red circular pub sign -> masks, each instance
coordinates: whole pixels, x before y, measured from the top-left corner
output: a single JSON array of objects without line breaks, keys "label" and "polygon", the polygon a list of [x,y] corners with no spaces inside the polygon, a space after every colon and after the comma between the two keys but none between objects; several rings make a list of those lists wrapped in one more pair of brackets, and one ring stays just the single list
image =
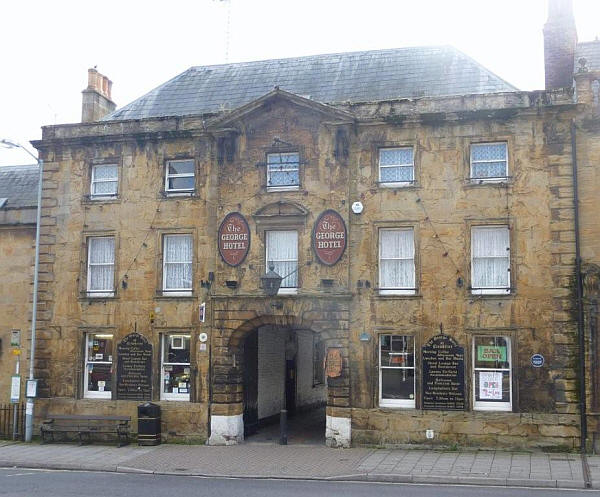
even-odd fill
[{"label": "red circular pub sign", "polygon": [[249,252],[250,244],[250,230],[246,220],[239,212],[234,212],[228,214],[220,225],[218,233],[218,244],[219,252],[224,262],[231,266],[238,266],[243,262]]},{"label": "red circular pub sign", "polygon": [[340,214],[333,210],[327,210],[320,215],[315,224],[313,231],[313,247],[316,255],[320,262],[326,265],[334,265],[340,260],[345,251],[347,240],[346,224]]}]

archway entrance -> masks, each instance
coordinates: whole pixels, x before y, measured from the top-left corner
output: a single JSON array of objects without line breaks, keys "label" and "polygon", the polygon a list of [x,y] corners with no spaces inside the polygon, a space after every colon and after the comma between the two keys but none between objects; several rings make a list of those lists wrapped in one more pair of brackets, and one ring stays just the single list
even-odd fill
[{"label": "archway entrance", "polygon": [[[325,428],[321,427],[317,442],[336,447],[348,447],[351,440],[351,421],[348,349],[349,321],[349,296],[328,295],[327,299],[310,296],[296,296],[292,298],[264,298],[214,297],[214,333],[211,339],[210,410],[210,445],[231,445],[245,441],[245,432],[252,438],[251,431],[266,437],[265,427],[271,421],[277,421],[276,412],[285,403],[295,409],[297,427],[303,425],[312,432],[324,419],[317,409],[325,403]],[[336,348],[340,372],[325,385],[322,356]],[[278,427],[270,428],[277,433]],[[297,350],[286,350],[296,346]]]},{"label": "archway entrance", "polygon": [[287,411],[288,424],[287,439],[289,444],[325,444],[325,407],[327,400],[327,390],[323,368],[324,344],[319,334],[310,330],[294,329],[285,326],[263,325],[250,332],[246,337],[243,344],[244,438],[249,442],[267,442],[278,443],[280,439],[280,416],[283,409]]}]

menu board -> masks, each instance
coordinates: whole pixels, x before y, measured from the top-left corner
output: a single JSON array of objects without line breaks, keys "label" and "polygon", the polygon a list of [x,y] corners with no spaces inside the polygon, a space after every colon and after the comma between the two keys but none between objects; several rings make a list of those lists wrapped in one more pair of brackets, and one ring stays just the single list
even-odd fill
[{"label": "menu board", "polygon": [[464,356],[464,349],[450,336],[443,334],[439,334],[429,340],[422,348],[423,381],[422,390],[422,409],[429,410],[464,410],[466,406],[465,397]]},{"label": "menu board", "polygon": [[117,354],[118,358],[117,369],[117,399],[122,400],[151,400],[152,392],[152,346],[145,337],[137,333],[131,333],[124,338],[117,346]]}]

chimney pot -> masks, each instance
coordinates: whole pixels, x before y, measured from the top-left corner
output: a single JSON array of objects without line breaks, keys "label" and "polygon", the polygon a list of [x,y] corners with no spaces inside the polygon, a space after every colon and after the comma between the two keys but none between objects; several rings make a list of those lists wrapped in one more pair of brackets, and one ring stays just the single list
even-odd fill
[{"label": "chimney pot", "polygon": [[111,96],[112,82],[105,76],[101,74],[93,67],[88,70],[88,86],[82,93],[82,122],[92,122],[100,120],[101,118],[115,110],[116,104],[112,101]]}]

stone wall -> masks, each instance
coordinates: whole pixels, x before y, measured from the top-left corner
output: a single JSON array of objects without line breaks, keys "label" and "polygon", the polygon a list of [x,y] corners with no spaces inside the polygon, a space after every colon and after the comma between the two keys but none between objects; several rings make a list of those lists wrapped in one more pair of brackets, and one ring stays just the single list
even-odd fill
[{"label": "stone wall", "polygon": [[[575,415],[541,413],[455,412],[439,412],[412,410],[405,412],[388,409],[352,409],[352,435],[353,445],[359,446],[364,445],[391,446],[415,445],[450,448],[460,446],[527,449],[575,450],[579,445],[579,417]],[[426,430],[434,430],[434,439],[426,439]]]},{"label": "stone wall", "polygon": [[35,236],[35,229],[30,226],[14,226],[8,227],[0,225],[0,365],[0,403],[6,403],[10,401],[10,387],[11,377],[15,372],[16,356],[12,354],[10,343],[12,329],[21,329],[21,370],[22,384],[21,391],[24,392],[24,381],[27,376],[29,365],[28,357],[30,340],[32,284]]},{"label": "stone wall", "polygon": [[[523,433],[522,446],[573,445],[577,407],[572,277],[574,269],[573,192],[570,164],[570,123],[575,111],[568,92],[506,94],[400,101],[331,108],[303,99],[278,94],[254,108],[217,117],[207,124],[200,118],[164,119],[45,128],[39,147],[47,165],[44,181],[42,248],[39,377],[44,380],[40,393],[81,409],[82,338],[85,331],[110,330],[118,340],[136,328],[154,344],[154,371],[159,371],[158,343],[161,332],[190,331],[194,345],[200,332],[208,332],[207,350],[192,346],[192,366],[198,369],[190,403],[207,406],[206,423],[223,430],[219,443],[234,443],[243,429],[243,366],[241,347],[247,334],[264,325],[316,332],[328,346],[342,349],[342,377],[330,380],[327,389],[327,431],[335,444],[348,445],[351,426],[357,443],[401,443],[421,440],[423,430],[440,418],[437,429],[443,442],[511,445]],[[441,328],[465,348],[467,413],[447,413],[378,409],[378,344],[380,334],[407,334],[416,337],[417,410],[421,385],[420,347]],[[512,413],[473,413],[472,352],[474,335],[508,335],[512,342]],[[471,294],[470,228],[488,224],[508,225],[510,230],[511,293],[502,297]],[[410,296],[382,296],[378,290],[378,231],[390,227],[413,227],[415,235],[417,293]],[[297,295],[266,297],[259,278],[265,271],[265,231],[282,227],[299,231],[299,287]],[[162,234],[192,232],[194,244],[192,297],[165,297],[160,294]],[[83,290],[86,236],[110,233],[116,238],[115,298],[90,300]],[[311,247],[312,228],[319,214],[328,208],[338,211],[348,227],[348,248],[335,266],[319,265]],[[508,144],[508,181],[482,184],[469,181],[469,148],[472,143],[504,141]],[[224,264],[217,252],[216,233],[220,223],[229,212],[240,212],[248,221],[252,240],[246,261],[235,267]],[[415,184],[401,188],[383,188],[378,181],[378,147],[412,146],[415,153]],[[271,152],[297,150],[301,161],[301,185],[296,191],[274,192],[266,186],[266,155]],[[195,158],[197,193],[188,197],[163,196],[165,159]],[[119,198],[109,202],[89,201],[89,171],[93,164],[112,161],[119,165]],[[547,358],[544,368],[532,369],[530,356],[540,352]],[[365,205],[362,215],[353,214],[349,206],[358,199]],[[207,322],[199,322],[198,305],[207,302]],[[116,411],[130,409],[123,403],[107,401]],[[153,399],[159,399],[157,379]]]}]

